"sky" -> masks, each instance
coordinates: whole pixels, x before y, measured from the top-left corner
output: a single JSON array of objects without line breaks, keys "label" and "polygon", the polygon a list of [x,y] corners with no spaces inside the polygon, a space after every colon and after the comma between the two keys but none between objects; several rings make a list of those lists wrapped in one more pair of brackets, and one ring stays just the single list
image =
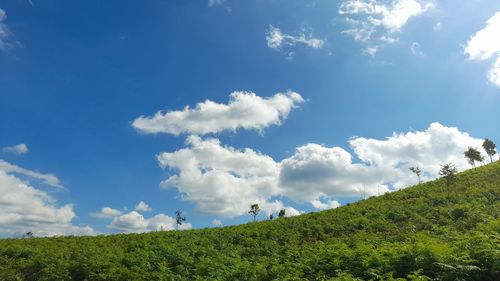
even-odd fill
[{"label": "sky", "polygon": [[500,2],[485,0],[462,1],[444,0],[345,0],[335,1],[229,0],[73,1],[51,0],[0,0],[0,237],[17,237],[29,231],[39,236],[111,234],[175,229],[174,211],[181,210],[188,220],[179,229],[215,227],[245,223],[252,219],[247,212],[251,204],[258,203],[261,209],[260,221],[284,208],[288,216],[338,207],[354,201],[411,186],[418,181],[408,167],[419,166],[424,181],[436,179],[441,164],[451,162],[461,171],[470,168],[462,153],[470,146],[480,148],[485,137],[500,143],[500,132],[496,124],[500,116]]}]

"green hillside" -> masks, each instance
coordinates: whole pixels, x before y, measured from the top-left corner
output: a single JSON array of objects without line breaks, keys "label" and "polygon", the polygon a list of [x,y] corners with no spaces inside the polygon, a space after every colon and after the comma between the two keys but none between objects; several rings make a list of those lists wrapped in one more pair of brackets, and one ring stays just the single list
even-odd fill
[{"label": "green hillside", "polygon": [[363,201],[336,209],[299,216],[230,227],[187,231],[88,237],[41,238],[0,240],[0,280],[206,280],[467,280],[500,281],[500,162],[488,165],[459,174],[453,185],[448,187],[442,179]]}]

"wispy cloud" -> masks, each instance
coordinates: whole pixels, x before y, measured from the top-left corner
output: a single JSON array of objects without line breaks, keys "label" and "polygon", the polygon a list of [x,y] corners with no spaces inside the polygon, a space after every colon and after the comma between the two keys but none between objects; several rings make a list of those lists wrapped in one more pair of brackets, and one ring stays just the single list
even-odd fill
[{"label": "wispy cloud", "polygon": [[313,37],[312,32],[307,33],[304,31],[296,35],[293,35],[282,33],[280,29],[271,25],[270,25],[266,33],[266,37],[267,45],[270,49],[280,50],[286,47],[292,47],[298,44],[302,44],[303,45],[314,49],[318,49],[322,48],[325,44],[324,40]]},{"label": "wispy cloud", "polygon": [[403,28],[407,24],[410,19],[418,16],[429,10],[434,6],[432,2],[428,1],[406,0],[394,0],[389,4],[385,4],[377,0],[351,0],[340,3],[339,14],[345,16],[346,22],[350,27],[342,32],[351,36],[357,41],[367,43],[373,39],[385,43],[391,44],[398,41],[397,35]]},{"label": "wispy cloud", "polygon": [[18,145],[10,146],[2,148],[3,152],[8,153],[16,154],[21,155],[26,154],[30,151],[29,150],[26,144],[16,144]]}]

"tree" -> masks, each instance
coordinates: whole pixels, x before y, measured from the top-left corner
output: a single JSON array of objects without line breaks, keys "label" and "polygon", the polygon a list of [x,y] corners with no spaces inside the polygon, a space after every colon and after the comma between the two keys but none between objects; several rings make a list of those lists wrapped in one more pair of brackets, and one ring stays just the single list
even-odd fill
[{"label": "tree", "polygon": [[272,220],[274,219],[274,215],[272,213],[269,215],[269,219]]},{"label": "tree", "polygon": [[261,210],[258,204],[252,204],[250,207],[250,211],[247,212],[253,216],[253,220],[255,223],[257,215],[259,214]]},{"label": "tree", "polygon": [[178,211],[175,211],[176,221],[176,230],[179,230],[179,226],[180,226],[186,221],[186,217],[184,217],[183,218],[182,213],[180,210],[176,210]]},{"label": "tree", "polygon": [[441,168],[439,172],[439,175],[445,178],[447,187],[449,187],[454,181],[456,176],[457,170],[454,164],[450,163],[445,164],[441,165]]},{"label": "tree", "polygon": [[469,147],[468,148],[464,153],[465,158],[467,158],[469,164],[474,168],[476,167],[475,164],[476,161],[481,162],[485,161],[484,160],[484,157],[482,156],[480,152],[477,148]]},{"label": "tree", "polygon": [[490,162],[492,162],[492,155],[493,157],[496,153],[496,146],[494,142],[488,139],[485,139],[482,145],[487,154],[490,158]]},{"label": "tree", "polygon": [[25,238],[33,238],[34,237],[33,232],[29,231],[27,232],[22,236]]},{"label": "tree", "polygon": [[285,209],[281,209],[279,212],[278,217],[280,218],[285,217],[286,213],[286,210]]},{"label": "tree", "polygon": [[419,168],[418,166],[414,166],[416,167],[411,167],[409,168],[411,172],[415,173],[417,175],[418,179],[418,184],[422,183],[421,182],[421,178],[420,177],[422,172]]}]

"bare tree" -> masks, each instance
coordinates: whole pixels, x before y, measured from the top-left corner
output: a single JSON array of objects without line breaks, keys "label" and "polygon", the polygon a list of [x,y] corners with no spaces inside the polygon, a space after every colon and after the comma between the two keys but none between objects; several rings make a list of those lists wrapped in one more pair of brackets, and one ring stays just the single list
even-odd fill
[{"label": "bare tree", "polygon": [[409,168],[411,172],[412,172],[417,175],[418,179],[418,184],[421,184],[421,174],[422,172],[418,166],[414,166],[416,167],[411,167]]}]

